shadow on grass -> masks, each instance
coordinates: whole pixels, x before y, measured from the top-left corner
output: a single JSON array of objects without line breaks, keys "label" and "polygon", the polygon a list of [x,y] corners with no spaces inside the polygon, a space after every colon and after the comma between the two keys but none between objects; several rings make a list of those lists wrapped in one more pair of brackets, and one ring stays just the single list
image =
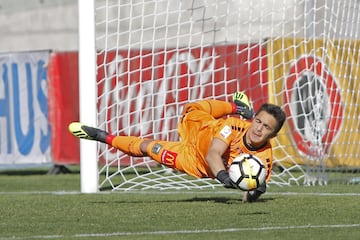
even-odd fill
[{"label": "shadow on grass", "polygon": [[78,167],[72,168],[66,167],[68,166],[59,165],[55,165],[53,166],[37,168],[14,169],[4,169],[0,170],[0,175],[15,176],[25,176],[44,175],[48,175],[69,174],[80,174],[80,171]]},{"label": "shadow on grass", "polygon": [[[242,203],[242,199],[238,199],[223,197],[213,197],[209,198],[201,197],[203,198],[195,197],[193,198],[182,201],[185,202],[211,202],[229,204],[234,204]],[[261,198],[257,200],[256,203],[264,203],[270,200],[274,200],[271,198]]]},{"label": "shadow on grass", "polygon": [[[192,197],[194,198],[184,199],[162,200],[158,200],[148,199],[150,200],[146,203],[172,203],[191,202],[189,203],[198,202],[210,202],[224,204],[246,204],[244,203],[243,203],[241,198],[238,199],[225,197]],[[146,202],[142,200],[136,201],[129,201],[123,200],[125,201],[120,201],[116,200],[118,201],[112,201],[112,203],[121,204],[143,204]],[[254,203],[266,203],[266,202],[274,200],[273,198],[267,198],[269,197],[265,198],[261,198],[259,199]],[[101,204],[109,204],[109,202],[107,201],[97,201],[92,203]],[[251,203],[245,203],[248,204],[253,204]]]}]

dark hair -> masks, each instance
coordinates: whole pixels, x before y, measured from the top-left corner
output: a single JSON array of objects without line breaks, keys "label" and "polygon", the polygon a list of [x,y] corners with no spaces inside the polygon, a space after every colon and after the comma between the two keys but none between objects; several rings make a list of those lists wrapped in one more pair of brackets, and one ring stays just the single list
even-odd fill
[{"label": "dark hair", "polygon": [[286,115],[284,111],[278,106],[274,104],[269,103],[265,103],[261,105],[259,109],[256,113],[255,116],[257,116],[261,111],[265,111],[270,114],[276,119],[278,124],[277,125],[275,129],[274,133],[278,133],[282,127],[286,119]]}]

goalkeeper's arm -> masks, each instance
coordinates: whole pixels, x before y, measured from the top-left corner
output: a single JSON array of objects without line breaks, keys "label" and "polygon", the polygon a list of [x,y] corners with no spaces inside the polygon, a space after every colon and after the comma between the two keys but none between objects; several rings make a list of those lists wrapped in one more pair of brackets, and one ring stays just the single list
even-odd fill
[{"label": "goalkeeper's arm", "polygon": [[244,119],[250,119],[253,117],[254,113],[252,106],[249,101],[245,93],[241,92],[235,92],[233,95],[233,102],[227,102],[213,99],[209,100],[201,100],[196,102],[188,103],[183,107],[182,115],[184,115],[191,111],[198,110],[209,113],[215,118],[219,118],[229,114],[237,114],[241,115]]},{"label": "goalkeeper's arm", "polygon": [[229,174],[225,169],[222,159],[222,155],[224,154],[228,147],[226,143],[219,139],[215,137],[212,141],[209,148],[206,156],[206,160],[213,174],[216,178],[218,180],[222,183],[225,188],[237,188],[236,184],[231,180]]}]

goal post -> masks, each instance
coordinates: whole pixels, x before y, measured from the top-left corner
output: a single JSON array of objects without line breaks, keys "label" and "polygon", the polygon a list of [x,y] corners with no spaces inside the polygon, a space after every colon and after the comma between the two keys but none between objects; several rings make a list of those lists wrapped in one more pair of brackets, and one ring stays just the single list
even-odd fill
[{"label": "goal post", "polygon": [[[359,126],[360,56],[360,4],[358,0],[302,1],[274,0],[246,1],[242,0],[185,0],[179,1],[95,0],[95,17],[96,81],[96,125],[116,135],[131,135],[166,140],[178,140],[177,124],[183,105],[188,102],[206,98],[230,100],[232,93],[240,90],[246,92],[256,110],[262,103],[269,102],[281,105],[287,113],[287,120],[283,128],[272,142],[274,146],[274,169],[270,185],[312,184],[327,184],[333,181],[350,182],[357,178],[355,173],[360,168],[358,144],[360,140]],[[99,189],[123,190],[144,189],[194,189],[213,188],[219,185],[217,181],[209,179],[195,179],[159,165],[147,158],[133,158],[103,144],[99,144],[97,151]]]},{"label": "goal post", "polygon": [[[95,126],[97,125],[97,121],[96,117],[97,113],[96,102],[97,97],[96,90],[96,59],[95,36],[95,15],[94,17],[95,4],[94,0],[78,0],[79,18],[79,87],[80,121],[85,122],[90,125]],[[80,141],[80,176],[81,193],[94,193],[98,191],[98,166],[97,143],[93,141]]]}]

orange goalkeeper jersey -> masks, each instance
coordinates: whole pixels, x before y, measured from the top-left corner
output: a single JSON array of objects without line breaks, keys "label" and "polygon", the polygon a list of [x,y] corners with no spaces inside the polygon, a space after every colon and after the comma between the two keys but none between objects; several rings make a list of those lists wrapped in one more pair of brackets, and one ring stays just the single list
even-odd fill
[{"label": "orange goalkeeper jersey", "polygon": [[269,142],[259,149],[252,149],[246,146],[244,139],[245,134],[251,123],[242,119],[233,117],[225,118],[221,117],[233,112],[229,103],[216,100],[204,100],[196,103],[187,104],[184,108],[183,117],[179,123],[178,130],[181,139],[180,144],[173,142],[166,147],[171,149],[170,145],[174,144],[174,151],[183,153],[178,158],[175,168],[197,177],[208,177],[215,178],[212,173],[205,158],[211,142],[213,138],[217,138],[223,141],[228,145],[228,149],[222,157],[226,169],[229,167],[235,157],[242,153],[252,154],[261,159],[267,171],[267,181],[269,180],[272,168],[272,148]]}]

